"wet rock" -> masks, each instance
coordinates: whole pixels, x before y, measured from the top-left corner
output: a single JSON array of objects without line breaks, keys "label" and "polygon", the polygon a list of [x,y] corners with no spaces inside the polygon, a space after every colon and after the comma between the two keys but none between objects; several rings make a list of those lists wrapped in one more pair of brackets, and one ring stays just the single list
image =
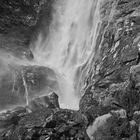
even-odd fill
[{"label": "wet rock", "polygon": [[[140,137],[140,112],[139,111],[135,111],[133,117],[134,122],[136,123],[137,131],[137,136],[139,140]],[[133,126],[134,128],[134,125]]]},{"label": "wet rock", "polygon": [[[26,67],[28,66],[22,66],[19,68],[10,68],[8,72],[4,70],[3,77],[1,81],[2,84],[0,88],[1,94],[0,103],[5,102],[5,95],[8,97],[7,102],[13,104],[18,101],[20,103],[27,101],[24,95],[28,91],[31,99],[29,102],[30,113],[19,110],[13,115],[12,112],[8,112],[1,118],[0,127],[1,139],[28,140],[32,139],[39,140],[79,139],[89,139],[86,132],[87,125],[88,127],[87,132],[91,139],[104,140],[136,140],[140,139],[140,133],[139,129],[140,125],[140,117],[139,113],[140,107],[140,93],[139,89],[140,83],[139,70],[140,72],[139,63],[139,54],[138,50],[140,45],[140,9],[140,4],[139,0],[108,0],[103,2],[100,9],[101,17],[101,27],[97,39],[97,43],[95,47],[95,54],[92,61],[87,64],[87,74],[84,94],[81,99],[79,105],[80,111],[64,110],[59,108],[58,97],[55,93],[47,96],[43,95],[51,92],[47,87],[47,93],[46,92],[46,85],[54,89],[58,89],[55,75],[53,71],[47,68],[34,66]],[[50,11],[48,7],[44,10],[41,8],[44,4],[45,1],[36,1],[32,2],[26,1],[23,2],[24,6],[19,2],[14,1],[2,1],[1,9],[2,8],[1,14],[0,29],[1,48],[6,51],[12,52],[19,57],[18,54],[32,60],[33,56],[31,50],[28,46],[32,37],[31,34],[36,30],[36,26],[40,27],[45,26],[43,20],[38,24],[38,19],[45,18],[41,11]],[[50,12],[47,12],[47,20],[50,19]],[[37,97],[33,95],[40,94],[44,96]],[[21,100],[18,93],[23,94]],[[14,79],[11,75],[15,75]],[[14,94],[10,94],[12,90]]]},{"label": "wet rock", "polygon": [[18,107],[12,110],[7,111],[0,114],[0,136],[1,136],[0,138],[4,136],[7,137],[11,138],[8,136],[11,134],[12,134],[15,128],[15,126],[17,126],[21,118],[27,114],[26,108],[20,107]]},{"label": "wet rock", "polygon": [[51,103],[55,108],[59,108],[58,95],[54,92],[53,92],[48,95],[50,96],[48,96]]},{"label": "wet rock", "polygon": [[[97,38],[100,38],[100,42],[96,43],[95,55],[93,57],[93,61],[88,63],[87,74],[85,80],[85,90],[80,102],[80,108],[83,113],[91,118],[87,120],[91,120],[90,125],[100,116],[103,116],[113,111],[117,110],[122,109],[126,110],[127,119],[122,119],[118,121],[113,119],[115,124],[110,120],[112,124],[106,124],[104,129],[101,125],[101,129],[97,130],[98,132],[98,139],[108,139],[107,140],[111,139],[138,140],[139,138],[139,133],[137,130],[137,126],[132,123],[134,121],[138,124],[139,119],[139,115],[134,114],[135,111],[139,111],[140,101],[140,92],[139,88],[140,82],[139,73],[140,75],[139,64],[139,53],[140,29],[139,31],[140,23],[139,21],[140,17],[139,4],[140,4],[139,0],[133,0],[135,1],[127,0],[121,0],[115,1],[109,0],[102,3],[101,8],[101,16],[102,20],[101,27],[99,34]],[[112,126],[111,129],[114,132],[106,132],[110,125]],[[87,92],[88,87],[92,87],[90,91],[88,95]],[[94,99],[98,103],[95,105],[97,103],[93,103]],[[103,135],[102,136],[102,132],[105,132]],[[96,113],[96,116],[92,115]],[[120,126],[116,125],[120,124]],[[129,128],[129,130],[126,129]]]},{"label": "wet rock", "polygon": [[18,125],[15,126],[14,129],[10,128],[9,131],[4,131],[0,138],[6,139],[8,140],[13,139],[17,140],[20,136],[21,140],[30,140],[34,139],[39,140],[46,140],[44,139],[52,140],[56,140],[60,139],[64,140],[66,139],[70,140],[73,139],[89,140],[89,138],[86,132],[85,121],[84,117],[82,117],[83,115],[76,111],[66,110],[62,110],[62,109],[55,111],[48,109],[40,109],[39,111],[33,112],[29,114],[27,114],[19,120]]},{"label": "wet rock", "polygon": [[79,104],[79,108],[80,112],[86,116],[88,123],[88,124],[92,123],[95,118],[100,114],[100,108],[99,103],[97,99],[93,97],[93,92],[95,92],[90,90],[92,89],[87,89],[86,93],[83,95],[81,99]]},{"label": "wet rock", "polygon": [[58,95],[56,93],[52,92],[53,93],[49,93],[49,95],[45,95],[34,98],[29,102],[29,104],[28,108],[32,111],[36,111],[42,108],[47,108],[58,109],[59,108]]},{"label": "wet rock", "polygon": [[140,71],[140,65],[136,65],[136,66],[131,67],[130,72],[132,75],[131,79],[132,77],[131,81],[132,80],[135,87],[136,88],[138,88],[139,90],[140,84],[140,79],[139,75]]},{"label": "wet rock", "polygon": [[[0,103],[0,108],[3,109],[12,108],[12,106],[19,105],[24,105],[29,103],[29,101],[40,96],[46,95],[53,91],[52,90],[52,89],[55,91],[59,91],[59,87],[58,85],[56,76],[53,70],[49,68],[45,67],[35,66],[31,66],[15,65],[15,67],[11,66],[10,67],[4,66],[10,70],[4,71],[3,72],[2,76],[1,74],[0,84],[1,82],[0,91],[0,96],[1,94]],[[58,105],[58,101],[57,103],[56,107]]]},{"label": "wet rock", "polygon": [[9,0],[2,0],[0,3],[0,41],[1,39],[0,46],[0,50],[6,51],[6,52],[10,53],[19,58],[25,58],[31,60],[33,59],[33,54],[30,47],[30,44],[35,37],[33,36],[38,32],[37,30],[43,26],[42,19],[42,15],[46,15],[43,17],[47,17],[46,24],[46,25],[50,23],[51,17],[51,13],[53,0],[48,1],[46,0],[36,0],[32,1],[28,0],[22,1],[13,0],[15,1]]},{"label": "wet rock", "polygon": [[[54,122],[52,128],[54,128],[56,132],[56,134],[53,134],[54,139],[58,137],[60,139],[65,139],[63,138],[70,139],[83,139],[87,140],[89,139],[87,135],[85,129],[86,131],[85,126],[85,122],[84,117],[81,116],[83,115],[78,113],[78,112],[67,110],[61,110],[57,112],[53,115],[51,122],[50,120],[51,123]],[[46,127],[48,127],[48,124],[46,124]]]}]

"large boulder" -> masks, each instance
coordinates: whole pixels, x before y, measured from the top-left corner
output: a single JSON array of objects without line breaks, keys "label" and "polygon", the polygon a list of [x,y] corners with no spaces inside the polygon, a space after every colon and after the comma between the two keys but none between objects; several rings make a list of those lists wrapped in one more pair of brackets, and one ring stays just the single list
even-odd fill
[{"label": "large boulder", "polygon": [[87,128],[87,132],[91,140],[110,140],[121,140],[119,139],[131,140],[131,138],[135,140],[137,140],[137,131],[136,122],[134,121],[130,121],[127,119],[127,115],[125,110],[122,109],[120,110],[113,111],[107,114],[105,114],[96,118],[92,125],[91,125]]}]

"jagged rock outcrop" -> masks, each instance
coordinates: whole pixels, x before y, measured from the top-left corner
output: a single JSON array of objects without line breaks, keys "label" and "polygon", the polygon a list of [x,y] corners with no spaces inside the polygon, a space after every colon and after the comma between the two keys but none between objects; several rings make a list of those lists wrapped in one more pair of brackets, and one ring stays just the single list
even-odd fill
[{"label": "jagged rock outcrop", "polygon": [[22,140],[47,140],[45,139],[52,140],[67,140],[65,139],[71,140],[71,139],[75,140],[79,139],[84,140],[89,140],[89,138],[86,132],[86,128],[87,122],[86,117],[84,116],[79,112],[70,110],[47,107],[45,105],[43,109],[42,105],[40,108],[36,108],[36,109],[29,113],[26,109],[22,108],[18,108],[17,110],[11,111],[1,114],[0,119],[0,139],[3,140],[18,140],[19,138]]},{"label": "jagged rock outcrop", "polygon": [[34,98],[33,99],[29,101],[29,105],[27,106],[29,110],[30,109],[31,111],[35,111],[43,108],[53,108],[51,109],[55,108],[59,109],[60,108],[58,100],[58,95],[56,93],[52,92],[53,93],[49,93],[49,95],[45,95]]},{"label": "jagged rock outcrop", "polygon": [[[85,93],[80,102],[80,110],[86,115],[91,117],[90,120],[96,120],[95,113],[96,111],[96,116],[101,116],[111,112],[113,110],[123,109],[126,110],[127,116],[127,121],[128,125],[124,128],[127,129],[128,127],[130,135],[125,137],[125,132],[118,137],[114,135],[110,138],[106,138],[107,140],[111,139],[113,140],[115,139],[136,140],[140,139],[139,134],[140,133],[138,129],[140,126],[138,122],[136,125],[135,123],[137,122],[139,117],[134,112],[139,110],[140,102],[139,97],[140,99],[139,79],[140,67],[140,57],[139,53],[140,44],[139,46],[140,32],[139,28],[140,26],[140,1],[138,0],[131,1],[131,0],[109,0],[103,2],[101,9],[101,17],[102,21],[100,31],[96,41],[95,56],[93,56],[93,61],[89,64],[89,68],[85,83],[87,86]],[[105,140],[104,135],[100,137],[96,136],[98,140]],[[131,129],[131,124],[134,124],[135,129]],[[102,132],[98,131],[99,136]],[[107,125],[111,125],[108,121]],[[112,128],[116,128],[115,124]],[[122,131],[123,133],[122,128],[118,128]],[[91,109],[89,109],[91,103]],[[109,133],[111,134],[111,130]]]}]

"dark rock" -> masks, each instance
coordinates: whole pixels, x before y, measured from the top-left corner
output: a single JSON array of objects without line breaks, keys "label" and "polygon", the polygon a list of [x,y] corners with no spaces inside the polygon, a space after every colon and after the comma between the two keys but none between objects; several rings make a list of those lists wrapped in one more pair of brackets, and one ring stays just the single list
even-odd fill
[{"label": "dark rock", "polygon": [[86,115],[88,122],[88,124],[92,123],[95,118],[99,115],[99,109],[100,111],[99,104],[99,103],[97,99],[95,98],[93,98],[93,91],[92,93],[91,89],[88,89],[81,99],[79,104],[79,108],[81,112],[82,113]]},{"label": "dark rock", "polygon": [[[127,117],[126,120],[121,120],[120,126],[116,126],[120,123],[113,119],[115,124],[115,126],[111,120],[112,124],[106,125],[105,128],[101,128],[98,132],[100,136],[96,139],[107,139],[107,140],[111,139],[138,140],[140,134],[137,129],[137,125],[132,127],[131,124],[134,120],[138,124],[139,119],[139,115],[133,113],[140,110],[140,91],[139,87],[140,87],[139,77],[140,73],[139,64],[139,43],[140,39],[139,37],[140,29],[139,31],[140,24],[139,9],[140,1],[138,0],[130,1],[132,0],[123,0],[113,1],[109,0],[102,3],[101,10],[101,14],[102,22],[99,34],[97,38],[99,38],[100,42],[96,43],[95,55],[93,57],[93,61],[88,63],[88,74],[86,75],[85,86],[86,84],[85,90],[80,102],[80,111],[87,116],[89,124],[92,124],[99,116],[103,116],[113,111],[120,109],[126,110]],[[108,137],[110,136],[104,137],[108,132],[105,132],[110,129],[106,127],[112,125],[111,129],[114,136]],[[88,89],[89,87],[93,87],[89,90]],[[113,130],[117,127],[117,130]],[[109,130],[109,136],[111,132]],[[125,129],[128,128],[129,130]]]},{"label": "dark rock", "polygon": [[15,125],[14,129],[10,128],[8,132],[6,131],[2,133],[1,138],[9,140],[11,139],[15,139],[15,140],[19,138],[20,136],[21,140],[34,140],[32,139],[39,140],[44,140],[47,138],[48,140],[69,139],[69,140],[73,139],[78,139],[89,140],[89,139],[86,133],[85,120],[80,113],[76,112],[77,111],[63,110],[61,109],[57,111],[55,111],[48,109],[41,109],[37,111],[27,114],[18,121],[18,125]]},{"label": "dark rock", "polygon": [[54,104],[54,107],[59,108],[58,95],[54,92],[53,92],[48,95],[50,96],[48,96],[50,101],[53,106]]},{"label": "dark rock", "polygon": [[15,128],[15,126],[17,126],[22,117],[26,115],[27,113],[26,109],[22,107],[18,107],[10,111],[4,112],[6,113],[1,113],[0,116],[0,138],[4,136],[6,139],[10,139],[9,135],[13,135],[12,134]]},{"label": "dark rock", "polygon": [[[91,139],[104,140],[140,140],[140,134],[139,130],[140,126],[140,64],[139,65],[140,57],[139,51],[140,45],[140,9],[140,0],[108,0],[103,2],[100,8],[101,20],[101,26],[97,37],[93,59],[88,63],[86,65],[87,74],[85,78],[85,83],[84,94],[80,100],[79,111],[59,109],[58,96],[47,87],[51,87],[56,93],[59,88],[54,71],[45,67],[33,66],[32,64],[29,66],[20,65],[19,61],[13,65],[13,60],[11,65],[4,61],[2,55],[0,66],[2,66],[0,93],[0,105],[2,109],[5,109],[16,104],[28,104],[29,107],[7,112],[2,114],[0,118],[0,139],[13,140],[41,140],[65,140],[69,139],[77,140],[79,139],[88,140],[87,132]],[[5,52],[9,52],[13,54],[17,57],[24,58],[32,60],[34,56],[29,45],[36,38],[35,34],[45,26],[47,31],[51,18],[51,7],[53,0],[48,1],[42,0],[30,1],[26,0],[22,2],[20,1],[2,0],[0,8],[0,38],[1,42],[0,49]],[[25,92],[29,97],[29,102],[27,102],[27,98],[25,98]],[[5,57],[9,59],[7,53]],[[46,37],[45,32],[43,37]],[[51,91],[52,94],[48,95]]]},{"label": "dark rock", "polygon": [[49,95],[45,95],[34,98],[30,101],[29,100],[29,104],[28,108],[32,111],[36,111],[42,108],[50,108],[54,109],[52,108],[56,109],[59,108],[58,95],[56,93],[52,92],[53,93],[49,93]]},{"label": "dark rock", "polygon": [[9,0],[3,0],[1,1],[0,2],[0,38],[1,42],[0,43],[0,50],[4,50],[4,51],[12,53],[15,56],[20,58],[24,58],[24,57],[30,60],[34,59],[33,58],[33,54],[30,47],[30,42],[31,44],[32,40],[38,29],[42,27],[42,15],[46,15],[44,17],[46,18],[47,16],[46,25],[49,25],[51,18],[51,13],[53,0],[36,0],[32,1],[28,0],[22,1],[13,0],[15,1]]}]

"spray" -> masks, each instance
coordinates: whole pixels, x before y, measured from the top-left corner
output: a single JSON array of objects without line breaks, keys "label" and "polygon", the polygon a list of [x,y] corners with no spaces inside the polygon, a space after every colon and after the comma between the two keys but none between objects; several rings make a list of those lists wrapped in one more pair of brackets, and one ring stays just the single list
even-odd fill
[{"label": "spray", "polygon": [[82,71],[78,70],[86,64],[90,57],[94,55],[94,48],[96,40],[97,34],[97,28],[100,21],[99,12],[99,4],[98,0],[66,0],[68,1],[62,0],[58,0],[54,5],[53,19],[50,26],[48,36],[44,41],[42,33],[39,34],[38,40],[35,44],[35,49],[33,50],[34,58],[34,62],[47,67],[51,67],[55,71],[57,75],[60,88],[60,93],[59,93],[61,107],[64,107],[72,109],[78,109],[79,105],[80,95],[79,87],[76,86],[81,85],[76,82],[81,82],[77,79],[81,78],[79,76]]}]

